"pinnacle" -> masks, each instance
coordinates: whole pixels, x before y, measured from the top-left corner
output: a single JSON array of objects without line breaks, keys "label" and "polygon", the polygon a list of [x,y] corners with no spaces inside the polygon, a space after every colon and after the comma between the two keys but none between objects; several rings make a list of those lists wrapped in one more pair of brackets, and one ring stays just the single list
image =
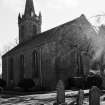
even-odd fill
[{"label": "pinnacle", "polygon": [[31,14],[35,15],[34,5],[33,0],[26,0],[25,11],[25,13],[23,14],[31,16]]}]

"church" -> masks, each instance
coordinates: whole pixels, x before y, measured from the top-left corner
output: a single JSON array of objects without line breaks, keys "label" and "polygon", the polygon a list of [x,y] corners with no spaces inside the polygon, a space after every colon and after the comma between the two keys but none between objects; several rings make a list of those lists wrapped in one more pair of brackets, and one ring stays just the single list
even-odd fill
[{"label": "church", "polygon": [[23,79],[26,78],[30,78],[34,80],[36,88],[37,87],[41,87],[52,90],[56,89],[56,85],[58,81],[59,80],[63,80],[65,85],[70,77],[87,75],[89,73],[90,65],[91,54],[89,53],[92,53],[91,48],[91,40],[90,35],[95,36],[96,36],[96,32],[85,16],[83,15],[71,21],[64,24],[62,24],[47,31],[41,33],[42,17],[40,12],[39,15],[36,15],[34,8],[33,0],[26,0],[25,10],[23,15],[19,14],[18,17],[19,37],[19,44],[15,47],[6,53],[2,56],[2,76],[3,78],[7,83],[8,88],[11,84],[14,84],[14,86],[17,86],[18,82]]}]

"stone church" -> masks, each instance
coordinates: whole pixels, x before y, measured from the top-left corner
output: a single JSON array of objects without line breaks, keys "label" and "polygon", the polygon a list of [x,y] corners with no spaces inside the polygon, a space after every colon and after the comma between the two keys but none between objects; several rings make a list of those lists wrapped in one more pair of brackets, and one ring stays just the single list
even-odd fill
[{"label": "stone church", "polygon": [[91,35],[95,36],[96,32],[84,15],[82,15],[79,17],[71,21],[44,32],[41,32],[42,18],[41,13],[38,14],[40,15],[36,15],[34,8],[33,0],[26,0],[25,10],[23,15],[19,14],[18,18],[19,34],[19,44],[11,50],[2,56],[2,75],[3,79],[7,81],[7,86],[9,86],[12,84],[17,85],[19,81],[25,78],[30,78],[34,80],[36,87],[42,87],[47,89],[51,89],[51,90],[56,88],[56,84],[58,80],[63,80],[65,84],[65,86],[67,82],[70,77],[87,75],[89,71],[90,65],[90,61],[91,57],[90,54],[91,44],[91,40],[89,36]]}]

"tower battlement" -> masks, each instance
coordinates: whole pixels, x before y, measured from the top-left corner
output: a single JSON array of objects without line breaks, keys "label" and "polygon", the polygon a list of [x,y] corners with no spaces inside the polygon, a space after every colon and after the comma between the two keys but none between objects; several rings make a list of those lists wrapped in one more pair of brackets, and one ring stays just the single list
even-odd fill
[{"label": "tower battlement", "polygon": [[19,33],[19,43],[21,43],[27,40],[28,40],[34,36],[40,33],[41,33],[41,29],[42,17],[40,12],[38,17],[36,14],[34,8],[33,0],[26,0],[25,10],[23,15],[21,16],[19,12],[18,19]]}]

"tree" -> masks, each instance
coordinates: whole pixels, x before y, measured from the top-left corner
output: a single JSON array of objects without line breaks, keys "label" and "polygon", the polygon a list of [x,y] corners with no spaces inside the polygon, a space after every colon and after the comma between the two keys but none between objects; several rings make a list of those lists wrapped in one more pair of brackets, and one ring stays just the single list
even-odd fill
[{"label": "tree", "polygon": [[3,51],[0,51],[0,56],[11,50],[13,48],[18,45],[19,41],[17,37],[16,37],[12,43],[10,41],[7,46],[6,44],[3,49]]},{"label": "tree", "polygon": [[0,87],[4,88],[5,86],[6,88],[6,81],[5,81],[2,79],[0,79]]},{"label": "tree", "polygon": [[18,86],[24,89],[24,91],[29,91],[29,89],[35,86],[35,84],[33,80],[31,79],[27,79],[29,78],[21,80],[20,80],[18,84]]}]

